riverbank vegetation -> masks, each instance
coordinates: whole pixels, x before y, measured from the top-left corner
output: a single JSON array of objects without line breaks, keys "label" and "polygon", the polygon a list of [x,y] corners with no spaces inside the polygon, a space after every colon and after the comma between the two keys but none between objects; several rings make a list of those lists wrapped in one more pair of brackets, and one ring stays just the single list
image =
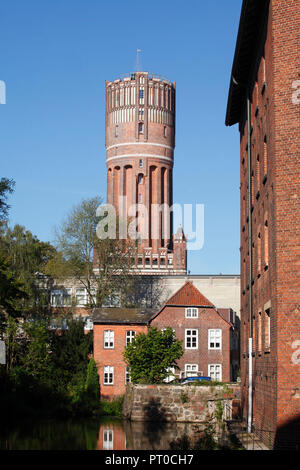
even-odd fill
[{"label": "riverbank vegetation", "polygon": [[14,421],[29,417],[34,418],[47,418],[96,417],[105,415],[116,416],[121,416],[122,399],[112,402],[100,402],[99,379],[95,362],[91,355],[92,351],[92,332],[85,334],[83,320],[67,320],[67,329],[60,332],[49,330],[43,320],[36,320],[25,324],[18,336],[14,338],[15,346],[14,361],[10,367],[0,366],[0,381],[1,385],[0,396],[0,412],[3,421]]},{"label": "riverbank vegetation", "polygon": [[24,324],[22,327],[11,324],[7,327],[14,331],[14,359],[10,362],[9,367],[1,366],[0,379],[1,383],[0,398],[0,412],[3,420],[16,420],[30,416],[38,418],[94,416],[100,416],[108,413],[117,414],[119,406],[111,404],[109,408],[99,400],[99,380],[95,363],[91,356],[92,350],[92,333],[85,333],[83,320],[68,320],[67,329],[60,332],[49,330],[44,320],[35,320]]},{"label": "riverbank vegetation", "polygon": [[[0,178],[0,338],[1,342],[0,381],[0,411],[2,422],[17,420],[28,417],[37,418],[96,416],[110,414],[119,415],[121,402],[107,404],[100,402],[99,379],[95,363],[92,357],[93,331],[84,331],[84,320],[73,318],[72,307],[65,309],[63,314],[58,314],[62,328],[53,329],[50,300],[52,283],[51,270],[58,273],[60,267],[65,276],[70,274],[70,266],[78,268],[81,275],[86,267],[90,271],[96,221],[94,212],[100,200],[96,198],[82,203],[68,220],[61,234],[60,241],[68,236],[69,247],[75,248],[72,252],[66,253],[67,242],[63,251],[60,245],[54,246],[47,242],[42,242],[26,228],[19,225],[9,228],[8,217],[9,207],[7,198],[14,190],[15,182],[7,178]],[[82,227],[89,231],[88,252],[84,251],[84,241],[87,237]],[[115,287],[111,281],[110,288],[106,290],[101,298],[112,291]],[[88,212],[93,223],[85,224]],[[73,270],[72,276],[76,277]]]}]

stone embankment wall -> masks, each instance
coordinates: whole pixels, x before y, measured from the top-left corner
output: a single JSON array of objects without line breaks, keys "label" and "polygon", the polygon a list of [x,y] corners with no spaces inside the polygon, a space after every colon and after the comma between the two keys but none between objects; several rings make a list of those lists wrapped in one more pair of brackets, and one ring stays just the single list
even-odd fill
[{"label": "stone embankment wall", "polygon": [[239,418],[240,404],[240,384],[230,384],[213,386],[155,385],[136,385],[128,384],[126,391],[123,410],[123,416],[132,421],[155,421],[188,422],[200,423],[205,422],[209,419],[215,417],[222,410],[222,420],[229,420]]}]

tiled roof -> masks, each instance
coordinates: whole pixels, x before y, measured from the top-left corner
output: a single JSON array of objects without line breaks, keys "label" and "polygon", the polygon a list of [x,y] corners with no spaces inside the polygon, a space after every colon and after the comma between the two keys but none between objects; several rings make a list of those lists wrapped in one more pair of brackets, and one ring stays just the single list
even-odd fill
[{"label": "tiled roof", "polygon": [[165,305],[174,305],[193,306],[210,307],[214,307],[214,305],[194,286],[192,282],[188,281],[168,300],[165,303]]},{"label": "tiled roof", "polygon": [[147,325],[150,319],[153,314],[153,309],[152,311],[135,308],[117,308],[112,307],[108,308],[95,308],[93,311],[93,323],[110,324],[142,324]]}]

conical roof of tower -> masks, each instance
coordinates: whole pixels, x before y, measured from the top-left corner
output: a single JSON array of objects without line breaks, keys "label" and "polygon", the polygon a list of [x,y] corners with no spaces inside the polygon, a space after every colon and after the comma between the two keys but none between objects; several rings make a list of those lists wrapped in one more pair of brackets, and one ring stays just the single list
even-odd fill
[{"label": "conical roof of tower", "polygon": [[176,233],[174,237],[176,238],[174,239],[181,239],[179,238],[185,239],[185,237],[183,229],[181,225],[179,225],[179,226]]},{"label": "conical roof of tower", "polygon": [[190,306],[213,307],[215,306],[195,287],[191,281],[187,281],[170,299],[165,302],[165,305]]}]

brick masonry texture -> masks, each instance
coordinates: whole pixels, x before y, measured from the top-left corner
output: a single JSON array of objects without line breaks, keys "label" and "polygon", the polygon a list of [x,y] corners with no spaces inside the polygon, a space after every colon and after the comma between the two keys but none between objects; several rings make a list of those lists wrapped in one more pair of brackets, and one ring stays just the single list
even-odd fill
[{"label": "brick masonry texture", "polygon": [[[126,365],[123,356],[123,352],[126,346],[126,331],[134,330],[137,334],[147,332],[147,326],[131,325],[104,325],[94,324],[94,357],[98,370],[99,375],[101,399],[110,399],[124,394],[126,384],[125,383],[125,377]],[[105,366],[114,366],[114,385],[107,385],[103,384],[103,372]],[[114,349],[104,349],[104,330],[114,330]]]},{"label": "brick masonry texture", "polygon": [[[171,326],[175,331],[176,339],[181,340],[184,350],[184,355],[179,359],[177,363],[181,370],[185,370],[185,364],[197,364],[199,371],[203,372],[204,377],[209,375],[209,364],[220,364],[222,367],[222,381],[226,382],[230,382],[230,324],[223,319],[214,309],[204,308],[199,308],[199,317],[194,319],[185,317],[185,307],[165,306],[161,312],[151,323],[152,326],[161,329]],[[220,329],[222,332],[222,350],[208,350],[208,329]],[[198,332],[198,349],[185,349],[185,329],[196,329]]]},{"label": "brick masonry texture", "polygon": [[[106,81],[106,135],[105,139],[107,170],[107,202],[113,205],[120,214],[122,209],[129,217],[139,216],[138,225],[138,231],[142,235],[137,246],[139,258],[135,261],[135,268],[143,271],[162,274],[175,273],[181,274],[186,272],[186,240],[178,240],[173,246],[172,220],[165,209],[161,215],[152,212],[152,204],[172,206],[173,202],[173,173],[175,138],[175,84],[151,76],[146,72],[138,72],[130,77],[126,77],[122,80],[118,79],[113,82]],[[148,214],[148,220],[145,224],[147,229],[143,230],[143,225],[146,218],[145,214],[141,214],[141,208],[128,215],[128,210],[133,204],[143,204]],[[120,201],[122,196],[127,198],[121,210]]]},{"label": "brick masonry texture", "polygon": [[[290,423],[300,419],[300,402],[298,390],[300,386],[300,363],[293,359],[295,341],[300,341],[300,104],[292,103],[293,83],[300,79],[299,50],[300,0],[271,0],[270,4],[267,34],[263,55],[259,57],[259,66],[252,94],[251,124],[253,128],[251,137],[252,145],[252,177],[253,191],[252,198],[253,258],[253,347],[254,351],[253,368],[253,425],[260,433],[265,442],[272,445]],[[249,260],[247,206],[247,121],[241,125],[241,330],[241,379],[245,417],[247,416],[248,398],[248,375],[247,342],[249,331]]]},{"label": "brick masonry texture", "polygon": [[[186,365],[197,365],[197,370],[205,376],[210,375],[209,365],[220,365],[220,374],[219,381],[230,382],[233,376],[237,371],[239,363],[238,358],[238,349],[233,346],[232,336],[238,333],[234,326],[224,315],[229,315],[229,309],[225,309],[223,314],[218,313],[209,300],[204,297],[190,282],[186,282],[165,304],[157,313],[151,316],[150,326],[162,329],[169,327],[174,329],[176,339],[181,340],[184,354],[177,362],[180,371],[184,373]],[[123,358],[123,352],[126,346],[126,331],[135,331],[136,335],[140,333],[147,333],[148,327],[145,320],[145,325],[131,324],[122,324],[121,312],[119,324],[110,323],[104,324],[94,322],[94,356],[99,374],[101,399],[112,399],[125,393],[126,384],[125,379],[126,364]],[[221,331],[221,349],[209,349],[209,329],[217,329]],[[185,342],[185,333],[187,329],[197,330],[198,337],[196,349],[187,349]],[[114,368],[114,382],[111,386],[103,384],[103,372],[106,365]],[[104,344],[104,333],[108,330],[114,331],[114,345],[112,349],[105,349]],[[195,306],[198,310],[198,318],[186,318],[186,307]]]}]

